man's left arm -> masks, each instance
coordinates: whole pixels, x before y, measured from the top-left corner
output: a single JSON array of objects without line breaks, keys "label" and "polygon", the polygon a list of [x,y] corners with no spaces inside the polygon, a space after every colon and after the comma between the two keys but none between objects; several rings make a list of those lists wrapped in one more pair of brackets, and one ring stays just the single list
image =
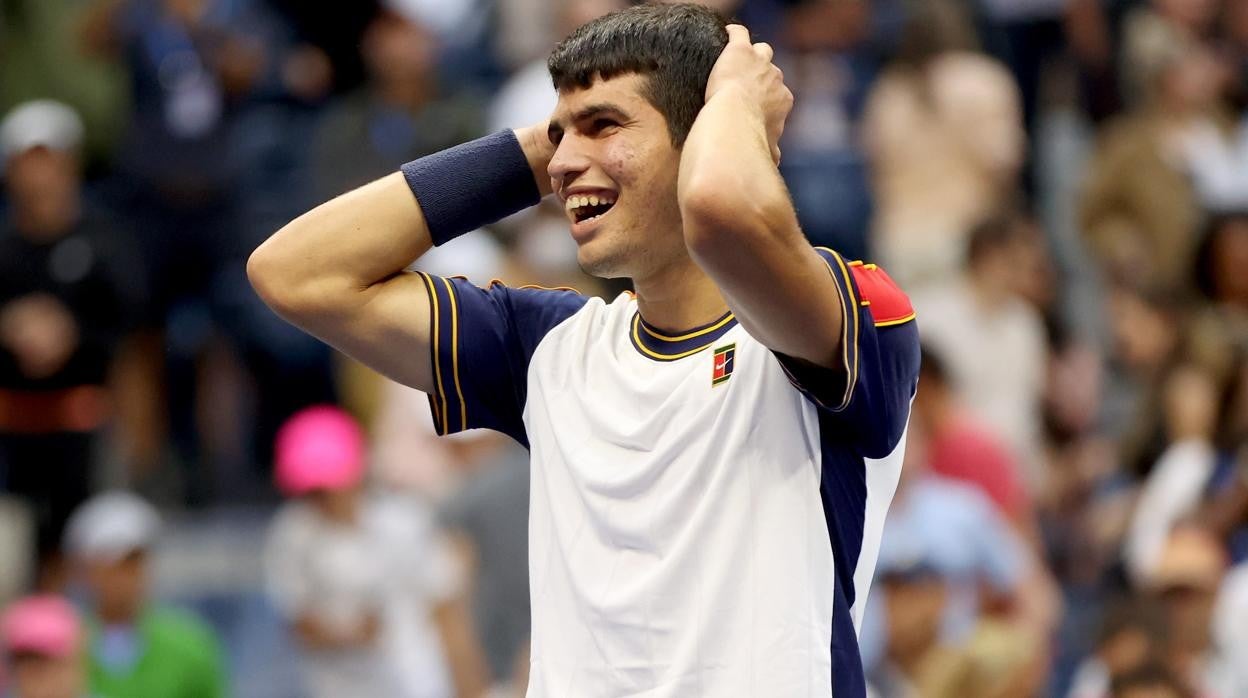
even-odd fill
[{"label": "man's left arm", "polygon": [[909,301],[883,271],[870,264],[848,263],[833,251],[813,248],[801,232],[787,189],[778,171],[778,142],[793,99],[766,43],[751,45],[745,27],[729,26],[729,42],[708,80],[707,99],[689,134],[682,153],[678,187],[686,244],[694,261],[714,280],[745,330],[775,353],[791,382],[821,409],[834,414],[863,455],[879,458],[893,452],[905,429],[918,372],[918,338]]},{"label": "man's left arm", "polygon": [[[775,351],[826,368],[836,367],[842,338],[842,309],[838,287],[826,264],[802,235],[788,192],[778,170],[778,140],[793,99],[778,68],[771,62],[772,50],[767,44],[751,44],[745,27],[730,24],[728,44],[712,70],[706,92],[706,102],[691,129],[682,151],[678,188],[686,244],[695,262],[714,279],[741,324],[757,339]],[[824,319],[813,327],[811,317]]]}]

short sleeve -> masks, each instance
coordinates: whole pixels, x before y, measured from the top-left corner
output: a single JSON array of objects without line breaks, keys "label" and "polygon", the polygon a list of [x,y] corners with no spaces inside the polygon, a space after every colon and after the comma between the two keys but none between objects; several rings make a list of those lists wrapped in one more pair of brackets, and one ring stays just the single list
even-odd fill
[{"label": "short sleeve", "polygon": [[511,288],[496,282],[482,289],[461,278],[446,278],[420,273],[428,292],[430,306],[432,363],[434,374],[434,392],[429,396],[437,434],[446,435],[473,428],[486,428],[505,433],[527,447],[528,441],[522,417],[527,395],[527,375],[529,360],[545,335],[584,306],[588,299],[571,289]]},{"label": "short sleeve", "polygon": [[908,298],[882,269],[872,264],[845,261],[835,252],[826,248],[816,248],[839,287],[842,310],[842,365],[835,368],[820,367],[777,353],[777,357],[793,385],[808,399],[840,425],[843,433],[851,435],[857,452],[868,458],[883,458],[892,452],[901,439],[908,419],[910,402],[916,389],[920,362],[919,338],[915,315]]},{"label": "short sleeve", "polygon": [[288,503],[281,508],[270,527],[264,549],[264,572],[265,588],[269,599],[284,618],[293,619],[316,601],[312,592],[309,580],[301,560],[309,532],[305,524],[307,520],[297,503]]}]

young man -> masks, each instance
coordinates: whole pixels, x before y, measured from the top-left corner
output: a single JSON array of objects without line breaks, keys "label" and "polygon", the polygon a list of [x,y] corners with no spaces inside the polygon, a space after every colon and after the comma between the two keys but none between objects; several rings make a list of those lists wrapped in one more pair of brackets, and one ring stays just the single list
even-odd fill
[{"label": "young man", "polygon": [[[855,635],[883,521],[898,476],[904,431],[919,364],[917,332],[908,301],[874,265],[853,265],[804,241],[778,169],[778,140],[792,100],[766,44],[751,44],[746,30],[701,7],[677,4],[636,6],[585,24],[557,47],[548,62],[560,99],[548,124],[498,134],[406,165],[399,172],[322,205],[286,226],[252,255],[248,273],[261,296],[287,319],[392,377],[429,392],[440,432],[484,427],[506,432],[531,448],[530,568],[533,626],[529,696],[862,696],[865,691]],[[570,292],[474,285],[402,270],[434,244],[529,205],[553,190],[566,208],[582,268],[601,277],[629,277],[637,291],[606,303]]]},{"label": "young man", "polygon": [[111,491],[94,496],[75,511],[67,524],[65,547],[86,603],[88,684],[91,691],[102,696],[160,696],[170,698],[220,698],[228,693],[228,679],[219,641],[208,626],[195,617],[154,602],[150,592],[150,555],[160,536],[161,518],[153,506],[138,496],[124,491]]}]

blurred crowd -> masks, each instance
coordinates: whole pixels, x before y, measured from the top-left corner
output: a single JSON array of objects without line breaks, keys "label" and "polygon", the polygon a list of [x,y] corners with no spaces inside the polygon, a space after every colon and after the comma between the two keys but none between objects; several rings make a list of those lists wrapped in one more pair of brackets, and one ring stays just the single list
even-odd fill
[{"label": "blurred crowd", "polygon": [[[555,102],[543,59],[562,35],[628,0],[0,0],[0,606],[0,691],[22,698],[257,696],[522,696],[528,631],[526,453],[504,437],[478,432],[437,440],[424,395],[386,381],[281,322],[250,291],[243,268],[248,253],[274,229],[318,202],[392,171],[404,162],[491,131],[545,119]],[[914,300],[925,348],[909,430],[906,468],[890,513],[860,641],[872,690],[880,698],[1231,698],[1248,696],[1248,0],[713,0],[771,44],[797,101],[783,137],[781,168],[810,241],[882,264]],[[435,250],[417,265],[433,273],[575,288],[611,297],[623,288],[581,274],[562,211],[543,205]],[[285,642],[293,671],[268,658]]]}]

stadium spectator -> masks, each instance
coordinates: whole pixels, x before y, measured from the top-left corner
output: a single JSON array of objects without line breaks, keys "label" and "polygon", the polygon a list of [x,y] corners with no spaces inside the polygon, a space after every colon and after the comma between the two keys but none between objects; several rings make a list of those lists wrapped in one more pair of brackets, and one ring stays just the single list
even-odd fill
[{"label": "stadium spectator", "polygon": [[1109,698],[1190,698],[1201,695],[1192,691],[1170,671],[1160,664],[1152,663],[1116,678],[1111,686]]},{"label": "stadium spectator", "polygon": [[886,658],[869,676],[874,694],[880,698],[908,698],[915,695],[930,698],[951,698],[955,696],[972,696],[972,668],[956,648],[942,641],[941,627],[949,591],[946,578],[924,557],[921,547],[911,555],[884,555],[884,549],[877,567],[874,595],[878,596],[888,620]]},{"label": "stadium spectator", "polygon": [[[28,596],[8,606],[0,620],[0,632],[5,660],[4,667],[12,682],[5,694],[14,698],[85,698],[87,694],[85,664],[83,660],[83,633],[77,613],[67,601],[57,596]],[[5,687],[0,675],[0,690]]]},{"label": "stadium spectator", "polygon": [[1215,432],[1217,424],[1217,385],[1206,373],[1192,367],[1182,366],[1172,371],[1165,384],[1166,434],[1169,444],[1145,480],[1124,545],[1124,554],[1129,570],[1137,581],[1146,580],[1153,574],[1173,529],[1182,521],[1192,517],[1200,506],[1216,467]]},{"label": "stadium spectator", "polygon": [[59,566],[56,562],[65,519],[88,495],[95,439],[108,420],[110,398],[127,399],[127,394],[111,394],[107,387],[111,364],[130,328],[143,289],[135,284],[136,265],[125,258],[127,241],[113,219],[83,199],[79,153],[84,127],[70,107],[43,99],[16,107],[0,124],[0,161],[4,164],[5,188],[11,207],[0,223],[0,486],[32,507],[37,524],[37,544],[46,584],[56,585]]},{"label": "stadium spectator", "polygon": [[1136,671],[1160,655],[1166,631],[1164,620],[1154,605],[1134,599],[1123,599],[1110,605],[1100,625],[1094,654],[1084,659],[1077,669],[1067,698],[1109,698],[1112,683],[1116,678]]},{"label": "stadium spectator", "polygon": [[867,239],[871,221],[872,198],[868,168],[862,144],[862,120],[868,92],[881,66],[873,31],[881,15],[894,10],[889,3],[803,1],[790,3],[784,13],[782,52],[776,59],[794,96],[794,108],[789,117],[781,144],[781,169],[793,197],[803,229],[813,244],[831,247],[850,259],[866,259],[869,255]]},{"label": "stadium spectator", "polygon": [[399,14],[383,11],[370,23],[362,38],[361,50],[368,76],[364,86],[329,107],[315,136],[313,163],[315,181],[314,192],[317,200],[334,196],[363,184],[391,170],[396,162],[403,162],[479,135],[481,107],[465,97],[448,95],[438,83],[436,69],[437,39],[431,30]]},{"label": "stadium spectator", "polygon": [[1248,266],[1248,209],[1214,214],[1207,223],[1196,254],[1196,285],[1205,301],[1193,311],[1189,333],[1189,352],[1192,360],[1221,381],[1234,370],[1237,357],[1248,344],[1248,276],[1242,273]]},{"label": "stadium spectator", "polygon": [[1031,536],[1034,523],[1030,501],[1020,478],[1017,465],[1001,441],[963,407],[949,383],[948,368],[934,352],[924,349],[920,378],[923,387],[915,395],[914,416],[931,439],[928,445],[931,472],[975,486],[995,504],[1001,516],[1014,523],[1021,533]]},{"label": "stadium spectator", "polygon": [[1213,630],[1215,641],[1221,655],[1233,674],[1233,695],[1248,695],[1248,623],[1243,622],[1248,616],[1248,563],[1240,562],[1227,573],[1222,583],[1213,613]]},{"label": "stadium spectator", "polygon": [[1140,106],[1107,124],[1091,160],[1079,210],[1080,226],[1090,249],[1110,278],[1183,291],[1188,285],[1202,212],[1200,196],[1191,177],[1192,158],[1186,145],[1194,133],[1220,130],[1219,80],[1213,73],[1217,65],[1205,45],[1162,44],[1163,55],[1146,64],[1152,66],[1147,76],[1148,96]]},{"label": "stadium spectator", "polygon": [[269,531],[265,556],[266,580],[270,596],[290,626],[301,648],[306,695],[322,698],[356,695],[432,698],[448,695],[478,696],[488,680],[460,594],[460,561],[435,528],[432,514],[413,500],[365,493],[364,487],[365,449],[363,432],[350,416],[335,408],[320,406],[298,412],[278,432],[275,475],[280,491],[293,498],[278,513]]},{"label": "stadium spectator", "polygon": [[1211,37],[1219,17],[1220,0],[1151,0],[1140,4],[1127,13],[1122,28],[1122,76],[1124,94],[1137,105],[1148,101],[1153,79],[1160,66],[1171,59],[1173,51],[1187,52]]},{"label": "stadium spectator", "polygon": [[[945,645],[966,651],[971,662],[993,668],[991,677],[980,675],[978,682],[1017,686],[1036,680],[1048,660],[1041,641],[1050,634],[1060,612],[1060,599],[1047,570],[981,491],[970,485],[931,473],[928,467],[930,442],[921,420],[910,424],[905,465],[897,493],[886,520],[881,559],[922,557],[941,578],[946,588],[942,609],[939,640]],[[870,668],[878,658],[879,649],[893,640],[883,635],[903,620],[892,618],[874,591],[869,597],[862,639],[865,661]]]},{"label": "stadium spectator", "polygon": [[66,545],[86,594],[88,637],[89,686],[92,693],[102,698],[220,698],[227,695],[227,678],[218,642],[212,631],[196,617],[155,604],[149,597],[150,556],[160,534],[161,520],[154,508],[136,495],[122,491],[111,491],[93,497],[75,512],[66,529]]},{"label": "stadium spectator", "polygon": [[529,597],[527,532],[530,476],[526,451],[496,433],[476,436],[475,470],[464,485],[442,508],[441,519],[470,562],[467,587],[473,591],[472,607],[477,635],[481,640],[494,682],[517,684],[515,673],[519,660],[526,650],[531,625]]},{"label": "stadium spectator", "polygon": [[1145,588],[1159,598],[1166,615],[1168,632],[1161,656],[1165,665],[1197,695],[1209,698],[1231,698],[1235,696],[1233,671],[1214,643],[1213,618],[1216,597],[1227,569],[1226,555],[1219,541],[1198,527],[1186,526],[1175,529],[1170,535],[1155,568],[1144,582]]},{"label": "stadium spectator", "polygon": [[896,57],[872,88],[864,116],[865,142],[872,169],[876,206],[872,231],[874,255],[901,285],[915,294],[924,285],[948,278],[962,266],[969,230],[999,207],[1003,199],[1015,190],[1025,144],[1018,90],[1004,66],[976,52],[973,32],[957,1],[934,0],[911,4],[907,31],[901,36]]},{"label": "stadium spectator", "polygon": [[[1028,277],[1023,271],[1044,255],[1041,235],[1032,219],[1013,211],[992,216],[969,231],[965,271],[939,286],[913,295],[917,313],[935,320],[924,325],[924,340],[949,369],[949,383],[962,403],[1005,444],[1018,464],[1025,488],[1034,497],[1045,491],[1047,476],[1041,455],[1041,403],[1046,381],[1047,341],[1040,313],[1022,297]],[[985,362],[984,356],[1010,357],[1006,360]]]}]

